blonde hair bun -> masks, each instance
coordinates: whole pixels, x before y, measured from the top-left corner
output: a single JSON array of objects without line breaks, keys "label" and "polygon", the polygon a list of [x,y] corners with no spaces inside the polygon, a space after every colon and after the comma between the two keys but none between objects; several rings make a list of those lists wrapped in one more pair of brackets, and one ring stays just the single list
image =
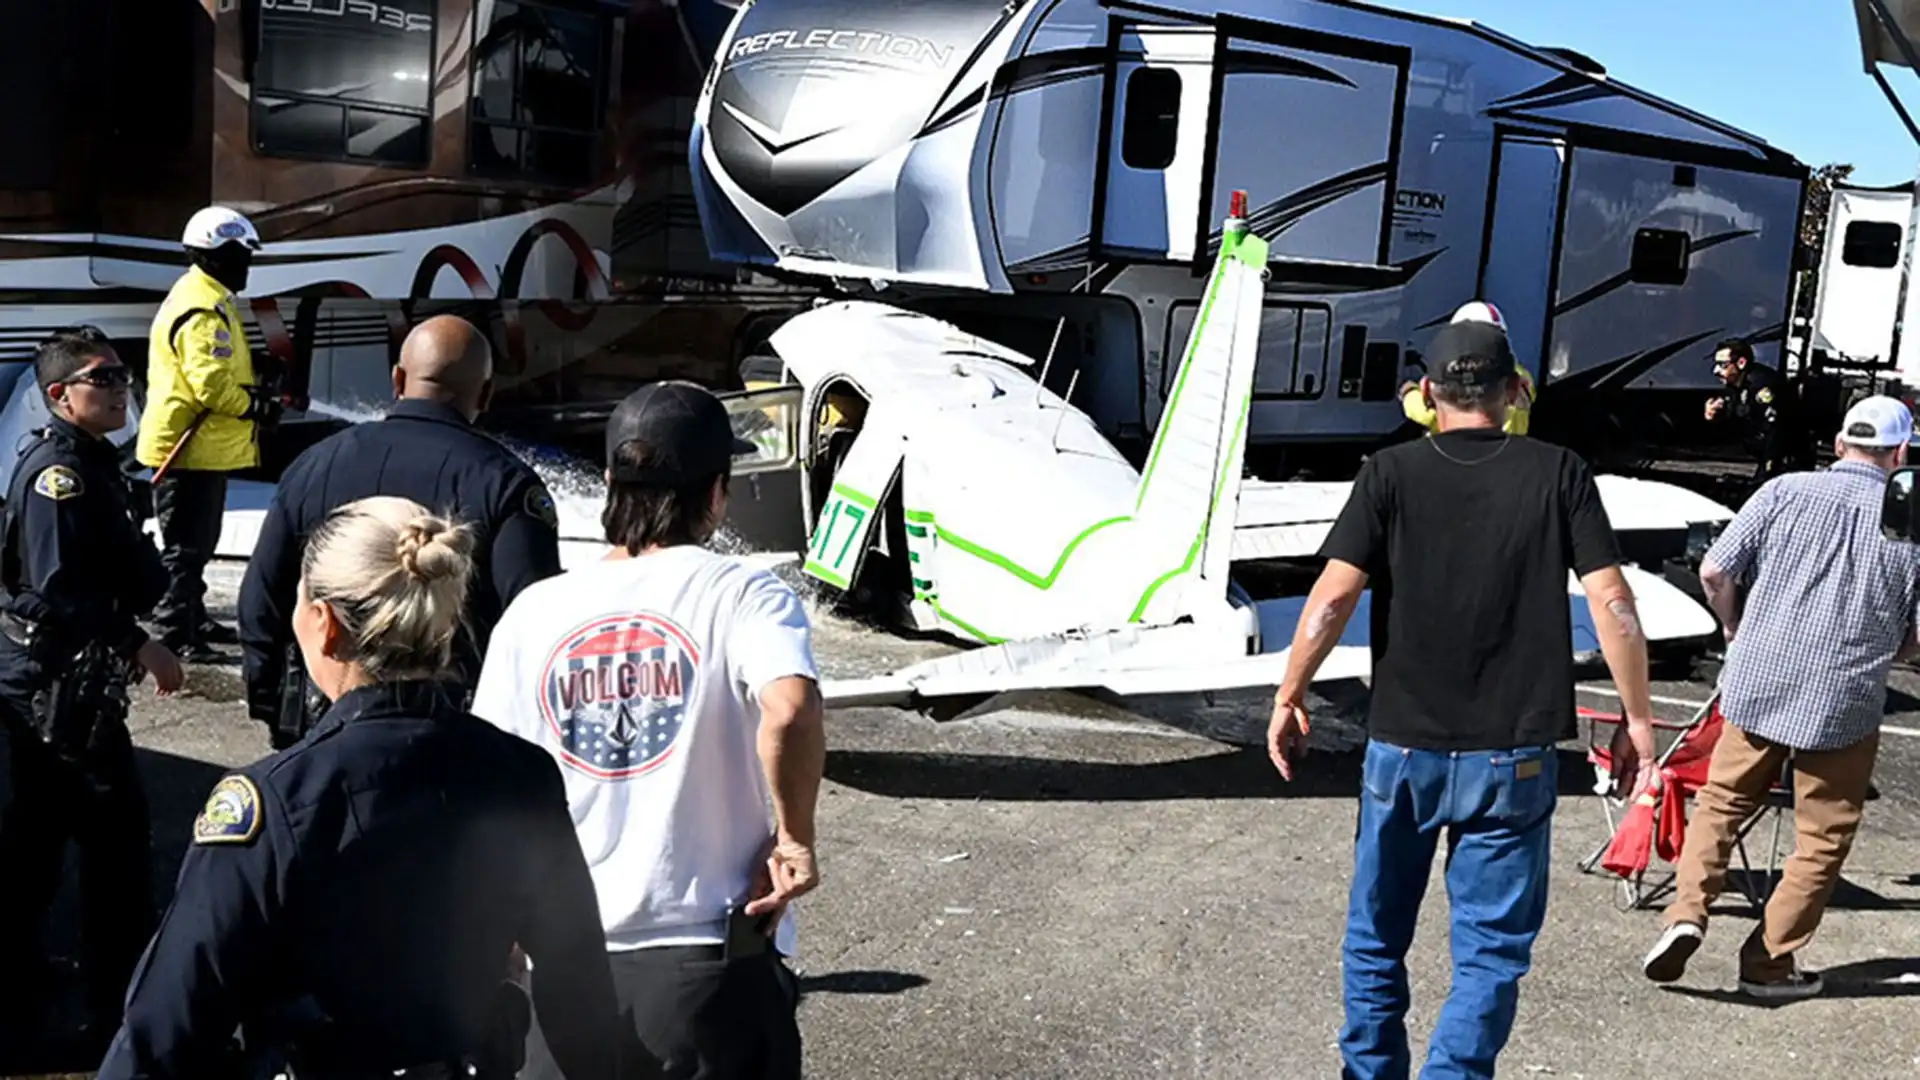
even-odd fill
[{"label": "blonde hair bun", "polygon": [[400,527],[396,547],[396,555],[406,574],[415,581],[430,582],[458,575],[468,570],[473,543],[470,530],[434,516],[423,514],[413,518]]},{"label": "blonde hair bun", "polygon": [[350,643],[342,659],[350,659],[377,681],[441,676],[451,665],[454,642],[465,621],[468,584],[474,571],[472,529],[402,497],[376,496],[355,501],[333,511],[309,538],[300,569],[308,598],[328,603],[342,624]]}]

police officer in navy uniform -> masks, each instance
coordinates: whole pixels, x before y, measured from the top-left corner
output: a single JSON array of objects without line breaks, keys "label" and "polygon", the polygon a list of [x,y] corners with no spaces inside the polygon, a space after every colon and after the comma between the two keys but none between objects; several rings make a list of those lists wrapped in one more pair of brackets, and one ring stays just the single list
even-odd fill
[{"label": "police officer in navy uniform", "polygon": [[531,958],[543,1031],[568,1080],[614,1080],[618,1063],[615,1001],[592,878],[575,834],[559,767],[544,751],[463,711],[459,683],[447,677],[474,566],[475,533],[404,499],[382,495],[347,504],[318,525],[303,553],[291,622],[307,673],[333,706],[298,744],[220,780],[196,820],[174,898],[127,991],[125,1019],[98,1073],[100,1080],[264,1076],[286,1069],[299,1080],[357,1080],[391,1076],[509,1078],[522,1066],[531,1007],[509,974],[518,954]]},{"label": "police officer in navy uniform", "polygon": [[7,490],[0,570],[0,715],[9,749],[12,800],[0,821],[0,997],[0,1023],[36,1028],[32,997],[47,984],[38,934],[60,885],[65,844],[74,839],[81,854],[83,970],[92,1015],[92,1038],[112,1033],[120,999],[152,924],[148,805],[137,775],[126,720],[129,687],[150,672],[164,695],[179,689],[183,678],[179,660],[137,624],[168,587],[158,550],[133,524],[119,453],[107,437],[127,423],[129,372],[99,330],[84,328],[55,335],[38,348],[32,376],[48,397],[50,421],[24,449]]},{"label": "police officer in navy uniform", "polygon": [[557,520],[552,496],[532,468],[474,424],[491,397],[492,355],[487,340],[470,323],[448,315],[423,321],[406,339],[392,379],[397,400],[383,421],[355,425],[307,449],[283,473],[245,574],[237,604],[250,715],[271,727],[276,749],[291,745],[324,706],[290,659],[288,625],[302,539],[335,507],[376,493],[401,496],[450,514],[475,527],[479,559],[469,606],[471,635],[463,635],[456,649],[456,669],[471,686],[492,629],[507,605],[526,585],[559,572]]},{"label": "police officer in navy uniform", "polygon": [[1705,411],[1706,420],[1738,424],[1746,450],[1756,459],[1755,482],[1761,482],[1786,472],[1812,468],[1811,449],[1801,417],[1796,391],[1774,368],[1756,361],[1752,347],[1741,339],[1728,339],[1717,346],[1712,368],[1728,389],[1708,400]]}]

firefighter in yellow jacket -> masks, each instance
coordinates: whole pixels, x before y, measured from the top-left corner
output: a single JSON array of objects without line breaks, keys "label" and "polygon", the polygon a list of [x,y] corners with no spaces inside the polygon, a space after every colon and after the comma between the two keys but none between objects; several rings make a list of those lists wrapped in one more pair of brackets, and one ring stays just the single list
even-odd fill
[{"label": "firefighter in yellow jacket", "polygon": [[[1532,377],[1522,363],[1517,369],[1522,385],[1521,398],[1510,405],[1503,430],[1512,435],[1528,435],[1530,412],[1537,391]],[[1407,418],[1427,429],[1429,435],[1438,431],[1438,418],[1434,407],[1426,398],[1419,383],[1409,381],[1401,389],[1403,411]],[[1493,304],[1474,300],[1460,307],[1450,319],[1454,323],[1473,321],[1490,323],[1505,333],[1507,329],[1503,316]]]},{"label": "firefighter in yellow jacket", "polygon": [[170,290],[151,327],[147,359],[147,400],[142,413],[136,453],[141,464],[165,471],[154,484],[153,499],[169,586],[153,617],[162,642],[184,660],[205,662],[222,658],[211,646],[237,642],[237,634],[209,618],[204,605],[204,572],[222,530],[228,474],[258,465],[260,431],[278,421],[281,406],[276,396],[260,384],[235,295],[245,289],[253,257],[262,245],[253,224],[235,210],[214,206],[195,213],[181,237],[191,265]]}]

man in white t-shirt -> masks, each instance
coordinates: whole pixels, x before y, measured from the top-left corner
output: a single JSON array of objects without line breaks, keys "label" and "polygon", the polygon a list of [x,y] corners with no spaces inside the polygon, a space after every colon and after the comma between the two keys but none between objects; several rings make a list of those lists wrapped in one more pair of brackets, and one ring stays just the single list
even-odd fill
[{"label": "man in white t-shirt", "polygon": [[[625,1048],[625,1076],[769,1080],[800,1076],[796,984],[782,957],[792,955],[795,933],[786,906],[819,883],[813,850],[815,805],[824,765],[823,717],[806,611],[794,591],[771,572],[700,547],[724,519],[732,455],[744,450],[719,399],[692,383],[652,383],[623,400],[608,422],[607,559],[534,584],[515,598],[496,628],[475,690],[474,713],[549,750],[561,765],[580,842],[592,870],[622,1013],[634,1026]],[[534,1039],[527,1075],[538,1072],[542,1049]]]}]

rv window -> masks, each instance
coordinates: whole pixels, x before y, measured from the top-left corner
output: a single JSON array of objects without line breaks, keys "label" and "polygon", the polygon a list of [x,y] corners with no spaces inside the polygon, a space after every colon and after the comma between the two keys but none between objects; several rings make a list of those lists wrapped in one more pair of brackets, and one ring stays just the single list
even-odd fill
[{"label": "rv window", "polygon": [[609,19],[598,14],[523,0],[495,0],[486,23],[476,19],[471,104],[470,165],[474,172],[524,176],[567,186],[591,184],[596,172],[608,62]]},{"label": "rv window", "polygon": [[1126,91],[1122,153],[1123,162],[1130,168],[1145,170],[1160,170],[1170,165],[1175,158],[1182,84],[1179,73],[1170,69],[1140,67],[1129,76]]},{"label": "rv window", "polygon": [[1691,255],[1689,234],[1675,230],[1644,228],[1635,234],[1631,258],[1630,275],[1635,283],[1658,285],[1683,285],[1687,279]]},{"label": "rv window", "polygon": [[1843,238],[1842,260],[1846,265],[1871,268],[1893,268],[1899,264],[1904,230],[1899,224],[1891,222],[1855,221],[1848,225]]},{"label": "rv window", "polygon": [[258,16],[259,47],[253,82],[252,112],[254,148],[263,155],[358,160],[395,165],[425,166],[429,156],[430,100],[435,38],[432,0],[382,0],[377,4],[320,4],[282,0],[260,0]]}]

